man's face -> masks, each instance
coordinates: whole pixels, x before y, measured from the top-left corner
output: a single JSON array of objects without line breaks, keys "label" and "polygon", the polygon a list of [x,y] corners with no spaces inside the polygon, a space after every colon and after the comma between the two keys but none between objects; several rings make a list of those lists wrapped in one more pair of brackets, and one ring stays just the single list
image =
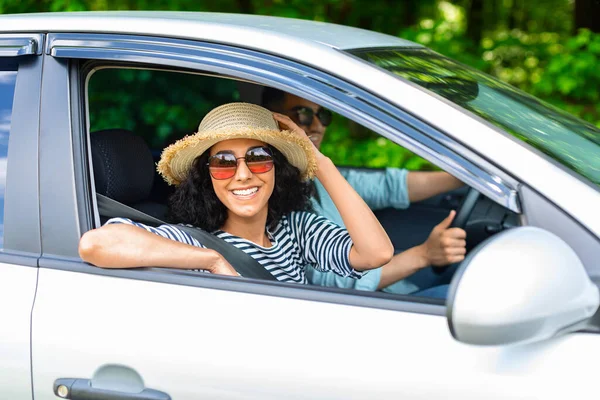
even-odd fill
[{"label": "man's face", "polygon": [[[320,148],[321,143],[325,134],[326,128],[316,114],[321,107],[318,105],[308,100],[286,93],[282,106],[281,111],[288,116],[305,131],[308,136],[317,148]],[[303,123],[302,118],[300,118],[299,112],[302,112],[302,106],[313,110],[314,116],[309,124]],[[305,121],[308,118],[304,118]]]}]

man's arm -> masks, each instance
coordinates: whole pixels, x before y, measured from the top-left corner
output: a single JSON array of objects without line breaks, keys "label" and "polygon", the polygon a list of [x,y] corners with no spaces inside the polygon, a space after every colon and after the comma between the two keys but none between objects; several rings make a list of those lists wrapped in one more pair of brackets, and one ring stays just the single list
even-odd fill
[{"label": "man's arm", "polygon": [[440,171],[433,172],[419,171],[410,171],[394,168],[388,168],[384,171],[375,171],[345,170],[342,174],[350,184],[370,207],[374,210],[390,207],[402,209],[406,208],[413,202],[417,202],[461,187],[463,183],[446,172]]},{"label": "man's arm", "polygon": [[446,172],[440,171],[433,172],[417,171],[409,171],[407,178],[408,194],[410,202],[417,202],[434,196],[443,193],[456,189],[464,185],[462,182]]},{"label": "man's arm", "polygon": [[161,267],[187,269],[200,269],[219,274],[238,276],[236,272],[224,259],[220,254],[213,250],[202,248],[179,242],[163,237],[136,226],[124,224],[109,224],[97,229],[91,230],[85,233],[79,241],[79,254],[83,260],[97,266],[105,268]]},{"label": "man's arm", "polygon": [[433,229],[426,241],[420,245],[416,246],[394,256],[390,262],[382,267],[380,280],[378,286],[378,290],[390,285],[413,274],[420,269],[430,266],[443,266],[455,263],[460,262],[464,259],[466,252],[466,232],[460,228],[449,228],[456,214],[456,211],[451,211],[449,215]]},{"label": "man's arm", "polygon": [[391,207],[401,209],[408,208],[410,204],[407,183],[407,170],[395,168],[387,168],[384,170],[359,170],[347,169],[341,170],[342,175],[361,197],[372,210],[377,210]]}]

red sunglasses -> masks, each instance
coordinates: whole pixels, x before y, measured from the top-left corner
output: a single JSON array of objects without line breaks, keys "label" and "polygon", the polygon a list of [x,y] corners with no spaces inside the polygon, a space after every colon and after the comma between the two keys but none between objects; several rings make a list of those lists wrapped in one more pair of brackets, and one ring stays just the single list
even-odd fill
[{"label": "red sunglasses", "polygon": [[272,150],[267,147],[253,147],[248,149],[244,157],[236,158],[234,154],[230,153],[218,153],[210,157],[207,164],[209,169],[210,174],[214,179],[219,180],[229,179],[235,176],[238,164],[238,160],[243,159],[251,173],[256,174],[260,174],[268,172],[273,168],[274,163]]}]

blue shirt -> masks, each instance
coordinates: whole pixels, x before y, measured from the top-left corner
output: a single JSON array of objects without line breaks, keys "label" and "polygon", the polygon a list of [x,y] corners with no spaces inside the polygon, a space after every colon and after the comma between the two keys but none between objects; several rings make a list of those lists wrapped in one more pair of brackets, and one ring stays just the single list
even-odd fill
[{"label": "blue shirt", "polygon": [[[340,170],[340,172],[371,209],[376,210],[390,207],[404,209],[410,205],[407,184],[407,169],[387,168],[383,170]],[[329,287],[350,288],[361,290],[376,291],[379,284],[381,273],[381,268],[369,271],[359,280],[340,276],[333,273],[321,272],[308,267],[306,274],[309,284]],[[315,178],[315,183],[317,195],[312,199],[313,206],[316,213],[341,226],[346,227],[333,201],[321,183]],[[400,285],[398,291],[407,293],[415,289],[410,283],[405,289],[401,281],[394,285]]]}]

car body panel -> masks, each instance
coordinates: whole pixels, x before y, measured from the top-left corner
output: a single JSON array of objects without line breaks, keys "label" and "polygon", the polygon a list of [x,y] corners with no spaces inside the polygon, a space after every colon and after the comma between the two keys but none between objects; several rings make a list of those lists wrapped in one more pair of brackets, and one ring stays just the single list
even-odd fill
[{"label": "car body panel", "polygon": [[387,398],[435,399],[526,398],[556,399],[593,393],[595,372],[591,364],[577,369],[564,366],[587,363],[575,355],[585,353],[591,363],[600,355],[600,343],[594,334],[578,333],[536,344],[513,347],[481,347],[465,345],[452,340],[444,317],[301,300],[240,293],[45,269],[40,269],[40,284],[33,316],[35,329],[33,350],[36,400],[55,399],[49,389],[56,378],[91,378],[97,369],[108,364],[124,365],[141,374],[146,387],[162,391],[177,399],[196,399],[200,397],[230,399],[261,398],[265,399],[296,398],[360,399]]},{"label": "car body panel", "polygon": [[[129,34],[148,34],[152,31],[155,36],[208,40],[222,43],[239,44],[246,42],[245,47],[254,47],[263,49],[265,45],[281,49],[286,46],[313,46],[341,49],[396,46],[415,47],[423,47],[415,43],[392,36],[357,28],[315,21],[266,16],[216,13],[147,11],[112,11],[108,12],[16,14],[0,16],[0,32],[107,32]],[[294,48],[295,53],[301,49],[289,47]]]},{"label": "car body panel", "polygon": [[30,333],[31,313],[35,296],[38,270],[17,265],[1,262],[0,267],[0,320],[2,324],[0,331],[0,393],[4,399],[32,399],[32,392],[31,350]]},{"label": "car body panel", "polygon": [[[0,119],[3,148],[0,165],[2,200],[3,224],[0,230],[2,237],[0,258],[0,397],[9,399],[32,399],[31,344],[31,312],[34,303],[38,274],[37,263],[41,250],[41,242],[39,225],[38,164],[39,102],[42,71],[40,57],[43,40],[42,35],[0,35],[0,59],[3,63],[9,59],[18,66],[13,94],[10,88],[8,92],[12,99],[12,109],[1,109]],[[8,152],[4,151],[8,144]]]}]

